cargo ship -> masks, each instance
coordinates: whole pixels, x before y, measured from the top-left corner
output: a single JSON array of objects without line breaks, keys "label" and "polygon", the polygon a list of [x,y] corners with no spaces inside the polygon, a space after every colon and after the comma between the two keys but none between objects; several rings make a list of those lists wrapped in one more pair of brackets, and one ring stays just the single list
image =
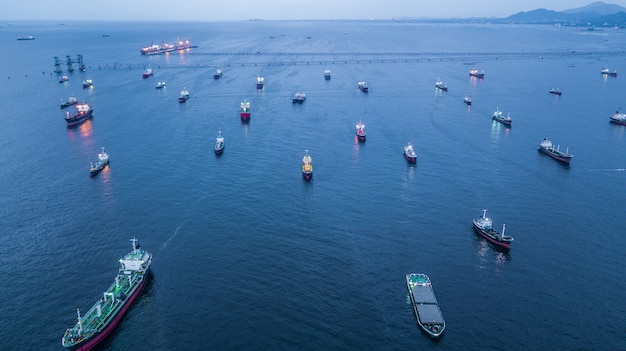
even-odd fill
[{"label": "cargo ship", "polygon": [[302,170],[303,178],[308,181],[312,178],[313,171],[312,160],[311,156],[309,155],[308,150],[305,150],[305,155],[302,160]]},{"label": "cargo ship", "polygon": [[76,109],[74,113],[70,115],[70,113],[66,111],[66,115],[65,119],[67,123],[67,127],[70,128],[76,126],[80,124],[86,120],[92,117],[93,109],[87,103],[83,102],[82,104],[77,104],[74,109]]},{"label": "cargo ship", "polygon": [[484,77],[484,71],[478,71],[477,69],[473,69],[469,71],[469,76],[481,79],[485,78]]},{"label": "cargo ship", "polygon": [[507,126],[511,126],[512,122],[512,119],[508,113],[506,117],[505,117],[501,111],[497,108],[493,115],[492,119],[503,124]]},{"label": "cargo ship", "polygon": [[302,104],[306,99],[306,94],[303,92],[296,92],[293,97],[292,99],[292,103],[297,103]]},{"label": "cargo ship", "polygon": [[222,77],[222,69],[217,69],[213,76],[214,79],[218,79]]},{"label": "cargo ship", "polygon": [[139,295],[146,283],[147,279],[146,273],[148,273],[152,258],[151,254],[141,249],[137,239],[133,237],[131,241],[133,249],[120,260],[120,268],[115,280],[92,307],[83,316],[77,308],[78,321],[75,326],[66,330],[61,341],[62,345],[71,350],[87,351],[95,347],[107,337],[120,322],[126,312]]},{"label": "cargo ship", "polygon": [[614,114],[609,117],[610,118],[610,122],[621,125],[626,125],[626,114],[619,111],[616,111]]},{"label": "cargo ship", "polygon": [[325,80],[330,80],[331,78],[331,70],[328,70],[328,69],[324,71],[324,74]]},{"label": "cargo ship", "polygon": [[429,278],[426,274],[420,273],[411,273],[406,275],[406,282],[411,302],[419,325],[423,331],[433,338],[439,338],[445,330],[446,325]]},{"label": "cargo ship", "polygon": [[142,76],[144,79],[153,76],[153,70],[151,68],[147,68],[143,73]]},{"label": "cargo ship", "polygon": [[601,74],[607,76],[611,76],[615,77],[617,76],[617,72],[616,69],[612,71],[608,70],[610,69],[606,67],[601,70]]},{"label": "cargo ship", "polygon": [[196,48],[198,45],[191,45],[188,40],[184,41],[179,38],[176,44],[162,42],[161,44],[152,44],[144,47],[139,50],[142,55],[155,55],[162,54],[173,51],[183,50],[191,48]]},{"label": "cargo ship", "polygon": [[240,104],[240,118],[245,121],[249,120],[249,119],[251,115],[250,104],[251,103],[245,100]]},{"label": "cargo ship", "polygon": [[99,174],[104,168],[105,166],[109,164],[109,155],[105,152],[105,148],[103,147],[102,146],[101,151],[98,155],[98,160],[94,166],[93,161],[90,166],[90,172],[91,176],[95,176]]},{"label": "cargo ship", "polygon": [[224,138],[221,131],[219,131],[217,136],[216,139],[214,150],[216,155],[221,155],[223,152],[225,144]]},{"label": "cargo ship", "polygon": [[78,103],[78,99],[76,97],[72,96],[70,96],[66,101],[62,101],[60,105],[61,110],[62,109]]},{"label": "cargo ship", "polygon": [[414,164],[416,163],[417,155],[413,148],[413,147],[410,142],[404,148],[404,153],[403,153],[405,158],[409,163]]},{"label": "cargo ship", "polygon": [[256,86],[258,90],[259,90],[263,89],[264,85],[264,77],[260,76],[258,76]]},{"label": "cargo ship", "polygon": [[473,219],[473,227],[476,233],[480,235],[487,240],[498,247],[503,248],[508,250],[512,241],[514,241],[513,237],[505,234],[505,225],[503,224],[502,232],[499,232],[492,227],[492,222],[491,218],[487,217],[486,214],[487,210],[485,208],[483,211],[483,216],[479,218]]},{"label": "cargo ship", "polygon": [[358,84],[357,83],[359,89],[363,92],[367,93],[369,90],[369,89],[366,82],[364,81],[359,81]]},{"label": "cargo ship", "polygon": [[361,120],[355,125],[356,130],[355,132],[357,137],[359,141],[364,141],[366,140],[366,136],[365,125]]},{"label": "cargo ship", "polygon": [[545,137],[539,144],[539,150],[548,155],[554,159],[563,163],[569,165],[573,155],[569,153],[568,147],[565,152],[560,151],[560,147],[558,146],[555,148],[551,141]]},{"label": "cargo ship", "polygon": [[185,87],[183,90],[181,90],[179,97],[179,103],[184,103],[188,100],[190,95],[188,91],[187,91]]}]

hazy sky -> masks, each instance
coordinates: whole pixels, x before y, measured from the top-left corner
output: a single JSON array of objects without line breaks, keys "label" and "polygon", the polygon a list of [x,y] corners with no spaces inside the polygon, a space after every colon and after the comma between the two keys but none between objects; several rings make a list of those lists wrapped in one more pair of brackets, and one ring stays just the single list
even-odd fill
[{"label": "hazy sky", "polygon": [[[5,21],[34,20],[49,20],[70,21],[74,20],[169,21],[219,21],[242,20],[254,18],[272,20],[295,19],[385,19],[401,17],[432,17],[437,18],[464,17],[505,17],[519,12],[543,8],[558,11],[589,5],[594,0],[437,0],[433,1],[421,0],[220,0],[154,0],[150,1],[140,0],[65,0],[61,1],[47,0],[8,0],[3,2],[0,13],[0,20]],[[626,0],[607,0],[606,2],[626,7]]]}]

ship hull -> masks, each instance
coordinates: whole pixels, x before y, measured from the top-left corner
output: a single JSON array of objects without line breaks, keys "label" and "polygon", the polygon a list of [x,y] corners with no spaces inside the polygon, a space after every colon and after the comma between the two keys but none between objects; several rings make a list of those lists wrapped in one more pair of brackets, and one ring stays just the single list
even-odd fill
[{"label": "ship hull", "polygon": [[259,90],[263,89],[264,85],[265,84],[257,84],[256,86],[258,90]]},{"label": "ship hull", "polygon": [[[430,289],[431,300],[426,303],[423,301],[416,301],[414,293],[409,281],[410,278],[407,275],[407,286],[411,302],[416,319],[420,329],[433,339],[439,339],[445,330],[445,322],[442,315],[437,301],[431,286],[427,288]],[[432,316],[433,311],[439,322],[429,326],[426,321],[422,322],[420,309],[429,309]],[[413,287],[417,289],[420,288],[424,289],[426,287]],[[418,295],[423,297],[423,293]],[[426,314],[427,310],[422,312]],[[434,330],[430,329],[434,326]]]},{"label": "ship hull", "polygon": [[240,113],[240,118],[243,120],[248,120],[250,118],[251,114],[250,112],[244,112]]},{"label": "ship hull", "polygon": [[496,117],[493,117],[493,121],[494,120],[500,123],[510,127],[512,122],[513,121],[502,119],[500,119]]},{"label": "ship hull", "polygon": [[409,156],[405,151],[404,155],[405,159],[411,164],[415,164],[416,162],[417,157]]},{"label": "ship hull", "polygon": [[473,223],[473,227],[477,235],[478,235],[495,245],[499,248],[508,250],[509,248],[510,250],[510,243],[508,242],[503,242],[495,239],[488,235],[486,231],[482,228]]},{"label": "ship hull", "polygon": [[361,142],[367,141],[366,140],[366,135],[362,134],[357,134],[357,139]]},{"label": "ship hull", "polygon": [[66,118],[67,126],[69,128],[71,128],[77,126],[82,123],[88,119],[92,117],[92,111],[90,111],[80,116],[75,116],[68,118]]},{"label": "ship hull", "polygon": [[541,152],[560,162],[564,164],[569,165],[571,160],[571,156],[562,156],[560,155],[540,147],[539,150]]},{"label": "ship hull", "polygon": [[361,87],[359,88],[362,92],[367,93],[369,89],[366,87]]},{"label": "ship hull", "polygon": [[189,98],[185,98],[181,97],[179,99],[179,103],[185,103],[188,99]]},{"label": "ship hull", "polygon": [[311,172],[303,172],[303,178],[308,181],[312,179],[312,177],[313,173]]},{"label": "ship hull", "polygon": [[144,275],[142,281],[130,297],[126,301],[124,305],[107,326],[99,333],[95,334],[95,335],[79,344],[69,347],[70,350],[75,351],[88,351],[94,348],[111,334],[111,333],[120,322],[127,311],[135,300],[140,294],[147,281],[147,275]]},{"label": "ship hull", "polygon": [[610,122],[620,125],[626,125],[626,120],[616,119],[612,117],[610,117]]}]

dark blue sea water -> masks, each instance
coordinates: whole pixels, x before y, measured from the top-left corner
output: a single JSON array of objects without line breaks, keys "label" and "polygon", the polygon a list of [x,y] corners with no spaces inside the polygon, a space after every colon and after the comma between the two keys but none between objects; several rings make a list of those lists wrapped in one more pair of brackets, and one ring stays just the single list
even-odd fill
[{"label": "dark blue sea water", "polygon": [[[614,350],[623,348],[626,336],[626,244],[623,211],[626,198],[626,127],[609,124],[608,116],[626,104],[626,56],[610,52],[626,47],[624,30],[591,31],[543,26],[424,24],[396,22],[252,22],[215,23],[5,23],[0,30],[3,59],[0,69],[0,262],[0,350],[61,350],[61,334],[75,323],[76,308],[86,311],[112,282],[120,257],[131,249],[129,239],[136,236],[154,256],[152,282],[101,349],[105,350]],[[441,341],[432,341],[419,330],[406,294],[405,273],[424,272],[430,276],[448,327]],[[498,229],[504,222],[515,241],[506,255],[473,234],[471,220],[481,215],[485,207]],[[68,131],[58,103],[72,94],[94,106],[94,119]],[[165,56],[140,56],[140,46],[186,38],[199,47]],[[52,57],[82,54],[88,71],[69,73],[70,82],[59,85]],[[575,155],[569,168],[537,152],[537,143],[546,136]],[[98,177],[90,178],[88,168],[104,145],[112,162]],[[312,182],[303,181],[299,167],[306,148],[312,154],[315,170]],[[512,129],[493,122],[491,115],[497,107],[514,118]],[[242,124],[238,113],[241,100],[250,100],[253,114],[249,124]],[[417,165],[408,165],[401,152],[408,141],[416,147]],[[367,125],[367,142],[357,143],[353,127],[360,118]],[[227,138],[224,154],[216,158],[212,149],[218,130]],[[291,96],[301,89],[308,95],[304,105],[292,104]],[[178,92],[185,86],[193,96],[186,104],[177,103]],[[618,78],[603,78],[599,72],[605,66],[620,72]],[[485,69],[485,80],[469,79],[470,68]],[[449,85],[448,93],[438,93],[433,86],[438,77]],[[355,84],[362,78],[369,83],[369,94],[360,93]],[[258,74],[265,76],[265,89],[257,91],[254,83]],[[142,70],[152,66],[155,77],[141,79]],[[84,91],[80,84],[89,77],[95,88]],[[220,80],[211,77],[218,66],[225,72]],[[561,97],[548,94],[549,88],[561,88]],[[324,81],[323,70],[332,69],[332,80]],[[462,102],[465,95],[474,99],[470,109]],[[153,88],[161,80],[168,81],[165,90]],[[34,41],[15,40],[33,34]]]}]

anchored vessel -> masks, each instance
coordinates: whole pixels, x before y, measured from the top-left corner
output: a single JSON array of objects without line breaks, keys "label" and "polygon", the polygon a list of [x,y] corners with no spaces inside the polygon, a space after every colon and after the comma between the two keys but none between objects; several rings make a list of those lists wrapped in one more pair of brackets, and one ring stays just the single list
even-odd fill
[{"label": "anchored vessel", "polygon": [[507,114],[507,117],[503,116],[502,112],[497,108],[495,112],[493,114],[493,120],[494,120],[508,126],[511,126],[512,122],[512,117],[511,119],[510,114]]},{"label": "anchored vessel", "polygon": [[145,285],[147,280],[145,275],[148,271],[152,260],[151,254],[141,249],[137,239],[131,239],[133,249],[120,260],[120,268],[115,280],[104,293],[102,297],[83,315],[77,309],[78,320],[75,326],[66,330],[61,341],[63,346],[72,350],[86,351],[92,349],[108,336],[119,323],[124,315]]},{"label": "anchored vessel", "polygon": [[308,150],[305,150],[305,154],[302,160],[302,172],[304,179],[309,180],[312,178],[313,171],[312,160],[311,156],[308,154]]},{"label": "anchored vessel", "polygon": [[553,94],[559,96],[562,94],[559,88],[556,89],[552,88],[549,91],[550,94]]},{"label": "anchored vessel", "polygon": [[156,86],[156,89],[160,89],[166,86],[166,82],[164,81],[160,81],[156,84],[155,88]]},{"label": "anchored vessel", "polygon": [[365,125],[361,120],[356,124],[355,129],[356,127],[356,135],[359,141],[364,141],[366,140],[366,136]]},{"label": "anchored vessel", "polygon": [[306,94],[303,92],[296,92],[293,97],[292,99],[292,103],[297,103],[302,104],[306,99]]},{"label": "anchored vessel", "polygon": [[330,80],[331,78],[331,71],[327,69],[327,70],[324,71],[324,74],[325,80]]},{"label": "anchored vessel", "polygon": [[473,219],[473,227],[477,233],[490,242],[502,248],[506,249],[510,249],[510,243],[515,239],[509,235],[505,235],[505,225],[503,224],[502,232],[501,233],[492,228],[492,220],[486,216],[487,209],[483,209],[483,216],[479,218]]},{"label": "anchored vessel", "polygon": [[610,115],[610,120],[613,124],[614,123],[622,125],[626,125],[626,114],[619,111],[617,111],[611,116]]},{"label": "anchored vessel", "polygon": [[617,73],[616,68],[614,71],[610,71],[609,68],[606,67],[601,70],[601,74],[603,75],[616,77],[617,75]]},{"label": "anchored vessel", "polygon": [[573,155],[569,153],[568,147],[565,152],[560,151],[559,146],[555,148],[551,141],[545,137],[539,144],[539,150],[543,152],[551,157],[556,160],[564,163],[569,165],[570,162]]},{"label": "anchored vessel", "polygon": [[472,103],[472,101],[470,97],[466,96],[464,98],[464,103],[468,105],[471,105]]},{"label": "anchored vessel", "polygon": [[67,99],[69,100],[64,101],[60,104],[60,108],[62,109],[78,103],[77,97],[71,96]]},{"label": "anchored vessel", "polygon": [[436,298],[429,278],[426,274],[420,273],[411,273],[406,275],[407,286],[412,305],[419,325],[424,332],[434,338],[439,338],[445,329],[445,322]]},{"label": "anchored vessel", "polygon": [[444,91],[448,91],[448,89],[447,84],[443,83],[442,81],[438,80],[437,82],[436,80],[435,86],[436,88],[441,90]]},{"label": "anchored vessel", "polygon": [[222,69],[217,69],[213,76],[214,79],[219,79],[222,75]]},{"label": "anchored vessel", "polygon": [[364,81],[359,81],[358,84],[358,88],[363,92],[367,93],[368,91],[368,87],[366,82]]},{"label": "anchored vessel", "polygon": [[68,81],[69,80],[68,76],[64,75],[59,78],[59,83],[64,83]]},{"label": "anchored vessel", "polygon": [[89,88],[93,87],[93,81],[90,79],[86,79],[88,80],[84,80],[82,84],[83,88]]},{"label": "anchored vessel", "polygon": [[183,103],[187,101],[189,98],[189,92],[185,89],[187,88],[183,88],[183,90],[181,90],[179,97],[179,103]]},{"label": "anchored vessel", "polygon": [[189,40],[183,41],[179,38],[176,44],[168,43],[163,42],[162,44],[152,44],[144,47],[139,50],[142,55],[153,55],[162,54],[173,51],[181,50],[198,47],[195,45],[191,45]]},{"label": "anchored vessel", "polygon": [[215,149],[215,154],[218,155],[222,154],[225,145],[224,140],[224,138],[221,131],[220,132],[219,130],[218,135],[216,138],[215,146],[214,151]]},{"label": "anchored vessel", "polygon": [[417,155],[414,150],[413,147],[410,142],[404,148],[404,156],[409,163],[414,164],[416,163]]},{"label": "anchored vessel", "polygon": [[151,68],[147,68],[143,73],[142,76],[144,79],[149,77],[153,76],[153,72]]},{"label": "anchored vessel", "polygon": [[469,71],[469,76],[471,77],[482,78],[480,79],[484,78],[484,70],[479,72],[477,69],[473,69]]},{"label": "anchored vessel", "polygon": [[264,85],[264,78],[262,76],[258,76],[257,79],[256,87],[260,90],[263,89]]},{"label": "anchored vessel", "polygon": [[105,166],[109,164],[109,155],[105,152],[105,148],[103,147],[102,146],[101,151],[98,155],[98,160],[94,166],[93,162],[92,161],[90,168],[90,172],[92,176],[94,176],[101,172]]},{"label": "anchored vessel", "polygon": [[70,115],[70,113],[66,111],[66,115],[65,119],[67,123],[67,127],[73,127],[79,125],[87,119],[92,117],[93,110],[87,103],[83,102],[82,104],[78,104],[75,106],[76,110],[74,114]]},{"label": "anchored vessel", "polygon": [[250,104],[251,103],[245,100],[240,104],[240,116],[241,120],[245,121],[249,120],[249,119],[251,115]]}]

